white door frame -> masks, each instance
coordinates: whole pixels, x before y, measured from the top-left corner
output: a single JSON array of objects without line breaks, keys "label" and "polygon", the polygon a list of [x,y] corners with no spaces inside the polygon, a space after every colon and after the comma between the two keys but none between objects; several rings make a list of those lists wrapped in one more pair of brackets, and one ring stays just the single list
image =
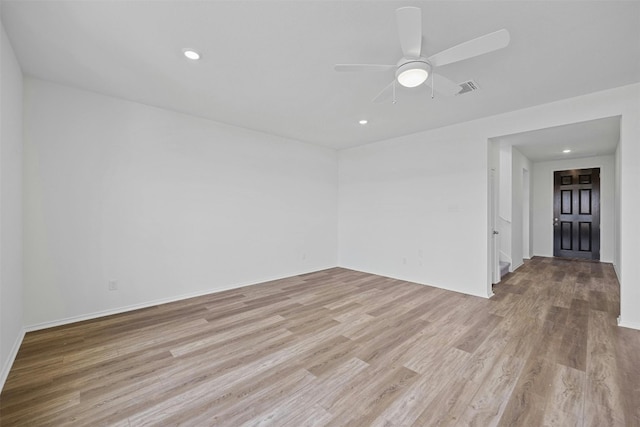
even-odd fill
[{"label": "white door frame", "polygon": [[[494,284],[500,281],[499,249],[499,236],[497,227],[498,203],[498,190],[497,186],[498,180],[496,174],[496,170],[492,168],[490,171],[489,188],[489,215],[490,225],[489,229],[491,246],[490,250],[491,268],[491,283]],[[489,289],[489,295],[492,294],[491,289]]]}]

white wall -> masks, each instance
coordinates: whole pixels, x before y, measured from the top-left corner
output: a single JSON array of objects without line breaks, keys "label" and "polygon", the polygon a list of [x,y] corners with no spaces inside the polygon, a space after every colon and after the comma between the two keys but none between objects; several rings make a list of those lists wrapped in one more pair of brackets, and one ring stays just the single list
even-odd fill
[{"label": "white wall", "polygon": [[636,163],[640,155],[640,84],[635,84],[508,113],[339,152],[340,172],[339,261],[341,266],[434,285],[475,295],[490,295],[488,244],[489,232],[487,213],[488,140],[494,137],[613,116],[621,115],[621,202],[623,235],[621,240],[622,324],[640,324],[640,262],[640,242],[637,222],[632,219],[640,209],[640,180]]},{"label": "white wall", "polygon": [[621,245],[621,166],[621,147],[619,143],[616,149],[614,158],[615,164],[615,180],[614,189],[615,193],[614,198],[614,216],[615,214],[614,223],[614,267],[619,278],[620,277]]},{"label": "white wall", "polygon": [[22,73],[4,29],[0,22],[0,188],[0,370],[0,389],[2,388],[23,337],[22,252]]},{"label": "white wall", "polygon": [[[38,327],[186,296],[201,294],[335,266],[337,262],[337,157],[334,151],[122,100],[31,79],[25,79],[25,317],[28,327]],[[108,281],[117,281],[118,291],[108,291]]]},{"label": "white wall", "polygon": [[561,160],[533,163],[533,200],[534,210],[533,215],[534,255],[553,257],[553,179],[554,171],[588,168],[600,168],[600,261],[614,263],[615,227],[615,160],[613,155],[567,160]]},{"label": "white wall", "polygon": [[640,224],[637,218],[640,211],[640,168],[638,168],[638,160],[640,156],[640,85],[634,85],[633,89],[629,90],[630,101],[621,120],[621,133],[620,148],[621,152],[620,167],[620,231],[620,259],[617,264],[621,286],[621,308],[620,325],[640,329],[640,261]]},{"label": "white wall", "polygon": [[340,152],[340,166],[339,263],[345,267],[432,285],[476,295],[487,295],[484,284],[487,279],[487,192],[488,170],[486,141],[478,143],[476,132],[465,132],[465,125],[454,129],[443,129],[346,150]]}]

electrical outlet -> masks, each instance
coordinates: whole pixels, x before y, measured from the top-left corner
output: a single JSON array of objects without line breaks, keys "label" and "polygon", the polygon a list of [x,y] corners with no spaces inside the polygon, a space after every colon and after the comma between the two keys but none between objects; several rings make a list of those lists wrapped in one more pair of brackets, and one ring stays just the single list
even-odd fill
[{"label": "electrical outlet", "polygon": [[110,291],[114,291],[118,290],[118,284],[116,280],[110,280],[108,283],[108,290]]}]

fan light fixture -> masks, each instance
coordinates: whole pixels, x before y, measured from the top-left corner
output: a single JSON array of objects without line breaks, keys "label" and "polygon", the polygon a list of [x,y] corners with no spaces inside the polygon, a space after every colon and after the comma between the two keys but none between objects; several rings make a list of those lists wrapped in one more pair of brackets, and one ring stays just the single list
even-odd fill
[{"label": "fan light fixture", "polygon": [[[453,96],[461,93],[461,85],[434,71],[443,66],[479,56],[504,48],[510,44],[510,34],[505,28],[464,42],[427,57],[423,44],[423,13],[420,7],[401,7],[396,10],[396,20],[402,56],[396,64],[336,64],[334,70],[342,72],[360,72],[364,71],[385,72],[395,70],[394,79],[374,98],[373,102],[382,102],[392,97],[392,103],[396,102],[395,91],[398,84],[404,87],[413,88],[423,84],[431,87],[431,93],[432,99],[435,91],[445,95]],[[436,82],[438,87],[433,87]]]},{"label": "fan light fixture", "polygon": [[430,67],[428,63],[421,61],[412,61],[402,65],[397,69],[396,76],[398,83],[405,87],[412,88],[418,86],[426,81],[429,75]]},{"label": "fan light fixture", "polygon": [[365,119],[361,119],[360,121],[359,119],[359,124],[361,125],[365,125],[369,122]]},{"label": "fan light fixture", "polygon": [[563,153],[569,153],[572,151],[569,149],[565,149],[564,148]]}]

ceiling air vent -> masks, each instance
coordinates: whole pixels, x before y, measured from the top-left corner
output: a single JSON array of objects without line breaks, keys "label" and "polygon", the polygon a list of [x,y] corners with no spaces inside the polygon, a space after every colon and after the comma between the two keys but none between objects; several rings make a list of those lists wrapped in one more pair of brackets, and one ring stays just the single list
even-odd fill
[{"label": "ceiling air vent", "polygon": [[478,90],[479,88],[478,84],[474,81],[473,80],[469,80],[461,83],[459,85],[461,88],[460,93],[459,91],[457,95],[461,95],[470,92]]}]

